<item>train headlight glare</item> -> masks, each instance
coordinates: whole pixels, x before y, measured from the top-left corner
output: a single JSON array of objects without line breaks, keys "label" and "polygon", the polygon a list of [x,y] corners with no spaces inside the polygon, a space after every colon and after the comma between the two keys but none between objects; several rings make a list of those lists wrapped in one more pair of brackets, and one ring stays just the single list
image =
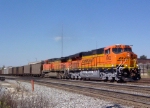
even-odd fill
[{"label": "train headlight glare", "polygon": [[129,57],[130,56],[129,52],[127,56]]}]

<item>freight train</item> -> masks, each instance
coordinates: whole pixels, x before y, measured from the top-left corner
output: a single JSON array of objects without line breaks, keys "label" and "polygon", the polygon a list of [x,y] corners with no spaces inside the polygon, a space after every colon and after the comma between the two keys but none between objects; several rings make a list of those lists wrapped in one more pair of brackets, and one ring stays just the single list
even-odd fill
[{"label": "freight train", "polygon": [[[141,78],[140,73],[140,69],[138,68],[137,59],[137,55],[132,51],[132,47],[130,45],[116,44],[117,45],[113,45],[84,52],[80,52],[69,56],[58,58],[54,58],[46,60],[42,62],[27,65],[23,66],[13,67],[9,67],[7,70],[8,75],[30,76],[50,77],[70,79],[97,79],[106,81],[110,80],[111,81],[117,81],[136,80],[140,80]],[[0,71],[1,74],[5,74],[1,71],[6,71],[5,69]]]}]

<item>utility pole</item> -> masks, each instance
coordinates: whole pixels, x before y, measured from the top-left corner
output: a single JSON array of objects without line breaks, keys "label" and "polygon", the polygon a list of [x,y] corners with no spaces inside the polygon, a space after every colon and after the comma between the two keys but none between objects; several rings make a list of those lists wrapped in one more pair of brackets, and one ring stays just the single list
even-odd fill
[{"label": "utility pole", "polygon": [[97,39],[96,41],[96,71],[97,69]]},{"label": "utility pole", "polygon": [[63,57],[63,24],[62,26],[62,40],[61,38],[62,42],[62,52],[61,56]]},{"label": "utility pole", "polygon": [[97,48],[97,39],[96,41],[96,50]]}]

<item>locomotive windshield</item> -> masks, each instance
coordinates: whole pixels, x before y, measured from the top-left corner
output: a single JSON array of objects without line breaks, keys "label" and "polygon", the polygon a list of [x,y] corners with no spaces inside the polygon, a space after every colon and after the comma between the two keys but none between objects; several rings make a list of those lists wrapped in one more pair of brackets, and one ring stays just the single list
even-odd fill
[{"label": "locomotive windshield", "polygon": [[121,48],[112,48],[112,52],[114,52],[116,54],[123,52],[132,52],[132,49],[130,48],[123,48],[125,49]]},{"label": "locomotive windshield", "polygon": [[124,51],[126,52],[129,51],[127,52],[132,52],[132,49],[130,48],[124,48]]},{"label": "locomotive windshield", "polygon": [[117,54],[118,53],[124,52],[123,51],[123,49],[121,48],[113,48],[112,51]]}]

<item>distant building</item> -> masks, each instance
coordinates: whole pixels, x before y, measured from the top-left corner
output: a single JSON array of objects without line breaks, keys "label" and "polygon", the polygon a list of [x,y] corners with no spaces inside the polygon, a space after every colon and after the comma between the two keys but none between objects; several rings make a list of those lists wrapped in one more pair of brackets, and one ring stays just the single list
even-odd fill
[{"label": "distant building", "polygon": [[150,59],[142,59],[138,58],[138,64],[145,64],[150,63]]}]

